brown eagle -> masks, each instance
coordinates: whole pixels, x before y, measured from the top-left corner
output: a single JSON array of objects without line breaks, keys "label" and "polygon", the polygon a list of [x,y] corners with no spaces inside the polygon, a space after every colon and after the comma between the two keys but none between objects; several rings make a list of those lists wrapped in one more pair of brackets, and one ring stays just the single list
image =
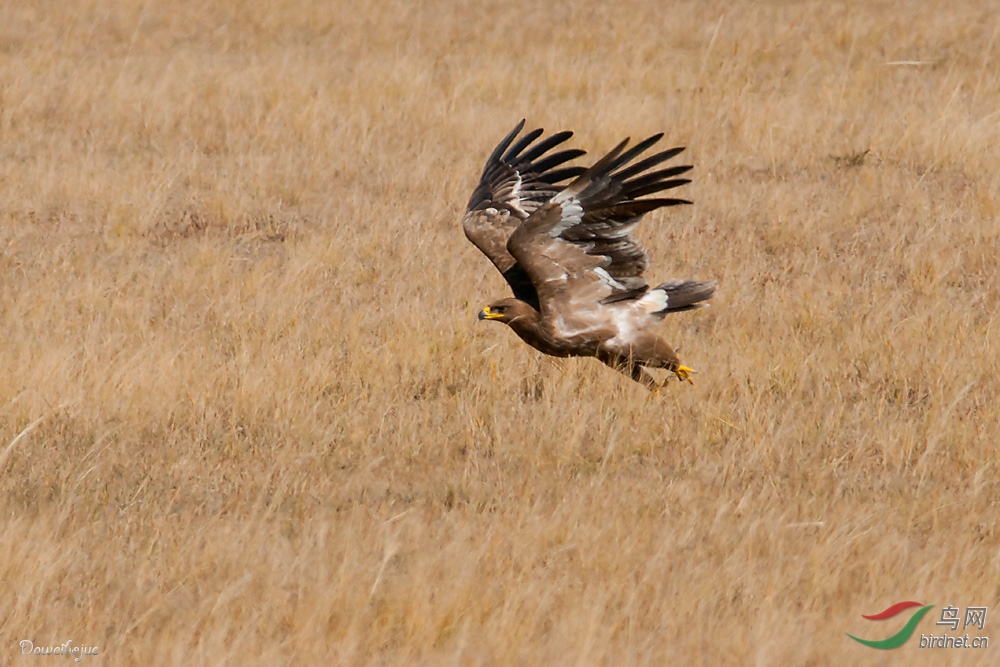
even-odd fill
[{"label": "brown eagle", "polygon": [[627,138],[590,167],[566,165],[586,152],[571,148],[553,152],[573,135],[566,130],[539,140],[545,131],[537,128],[518,138],[525,124],[524,119],[492,150],[463,219],[464,234],[495,264],[513,290],[514,297],[501,299],[483,308],[478,318],[506,323],[525,342],[549,356],[593,356],[653,390],[660,386],[645,368],[663,368],[690,382],[693,370],[682,365],[671,345],[647,329],[668,313],[700,308],[715,292],[715,281],[669,281],[651,289],[642,276],[648,262],[646,250],[630,234],[644,214],[662,207],[692,203],[686,199],[649,197],[691,182],[679,176],[692,168],[688,165],[658,168],[685,148],[670,148],[635,161],[663,137],[659,133],[629,148]]}]

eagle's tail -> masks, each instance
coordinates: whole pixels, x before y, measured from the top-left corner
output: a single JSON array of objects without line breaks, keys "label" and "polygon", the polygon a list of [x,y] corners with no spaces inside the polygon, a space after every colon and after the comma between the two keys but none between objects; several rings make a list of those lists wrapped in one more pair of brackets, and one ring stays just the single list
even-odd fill
[{"label": "eagle's tail", "polygon": [[695,309],[708,305],[704,303],[715,294],[716,281],[700,281],[686,280],[684,281],[668,281],[649,291],[640,299],[640,303],[646,306],[650,314],[661,316],[671,313]]}]

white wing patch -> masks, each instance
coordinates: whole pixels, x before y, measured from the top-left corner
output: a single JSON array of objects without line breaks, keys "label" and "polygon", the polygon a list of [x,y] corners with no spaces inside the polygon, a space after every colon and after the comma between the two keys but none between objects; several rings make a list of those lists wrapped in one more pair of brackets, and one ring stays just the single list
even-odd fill
[{"label": "white wing patch", "polygon": [[638,300],[639,303],[647,314],[651,314],[665,310],[668,306],[668,296],[666,291],[661,289],[655,289],[649,291]]},{"label": "white wing patch", "polygon": [[626,289],[624,285],[615,279],[603,268],[598,267],[594,271],[600,278],[603,284],[613,289],[619,289],[623,290]]},{"label": "white wing patch", "polygon": [[561,314],[557,315],[552,321],[553,328],[556,335],[565,338],[572,338],[580,336],[589,336],[607,328],[607,323],[605,319],[595,320],[593,313],[580,317],[581,313],[577,313],[575,317],[568,319]]},{"label": "white wing patch", "polygon": [[560,222],[553,226],[548,233],[551,237],[556,238],[565,230],[575,226],[581,222],[584,214],[584,209],[580,201],[575,196],[567,194],[565,190],[551,200],[561,206],[561,217]]},{"label": "white wing patch", "polygon": [[515,172],[516,176],[516,179],[511,188],[511,201],[509,202],[511,206],[524,216],[527,217],[528,213],[521,205],[520,194],[521,188],[523,181],[519,172]]},{"label": "white wing patch", "polygon": [[614,345],[629,345],[636,331],[635,323],[632,312],[630,308],[618,307],[611,310],[616,331],[615,336],[607,341]]}]

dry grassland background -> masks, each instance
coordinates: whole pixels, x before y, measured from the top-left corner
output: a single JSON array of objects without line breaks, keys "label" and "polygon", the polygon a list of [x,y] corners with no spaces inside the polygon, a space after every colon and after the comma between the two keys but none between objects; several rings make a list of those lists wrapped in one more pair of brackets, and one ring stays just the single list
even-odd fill
[{"label": "dry grassland background", "polygon": [[[1000,275],[1000,15],[986,2],[574,2],[570,3],[60,2],[0,3],[0,640],[0,664],[28,664],[16,642],[100,646],[95,664],[751,665],[996,664],[1000,661]],[[694,387],[674,382],[657,398],[593,360],[549,361],[475,312],[508,288],[461,232],[460,215],[491,147],[523,116],[551,131],[568,128],[593,157],[622,138],[664,131],[695,166],[690,207],[649,215],[637,232],[651,253],[650,279],[717,278],[720,290],[710,309],[668,317],[661,330],[699,373]],[[987,606],[988,650],[919,650],[916,639],[891,654],[859,646],[845,632],[881,640],[903,624],[861,619],[905,598],[936,605],[917,632],[938,633],[941,606]]]}]

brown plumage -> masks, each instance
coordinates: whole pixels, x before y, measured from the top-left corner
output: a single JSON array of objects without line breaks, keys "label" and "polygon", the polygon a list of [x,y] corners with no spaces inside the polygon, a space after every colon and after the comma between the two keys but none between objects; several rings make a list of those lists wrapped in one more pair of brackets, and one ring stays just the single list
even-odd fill
[{"label": "brown plumage", "polygon": [[659,133],[629,148],[627,138],[589,168],[565,165],[585,152],[573,149],[550,152],[573,135],[563,131],[536,142],[544,133],[538,128],[517,139],[524,126],[523,119],[491,153],[462,222],[467,237],[489,258],[505,278],[515,294],[483,308],[478,317],[506,323],[524,341],[543,353],[559,357],[593,356],[653,390],[659,386],[645,368],[663,368],[690,382],[692,370],[682,365],[672,346],[646,329],[668,313],[698,308],[714,294],[715,282],[669,281],[651,290],[642,275],[649,261],[645,250],[630,234],[645,213],[659,208],[691,203],[685,199],[649,197],[691,182],[679,176],[692,168],[688,165],[657,168],[685,149],[671,148],[635,161],[663,137]]}]

